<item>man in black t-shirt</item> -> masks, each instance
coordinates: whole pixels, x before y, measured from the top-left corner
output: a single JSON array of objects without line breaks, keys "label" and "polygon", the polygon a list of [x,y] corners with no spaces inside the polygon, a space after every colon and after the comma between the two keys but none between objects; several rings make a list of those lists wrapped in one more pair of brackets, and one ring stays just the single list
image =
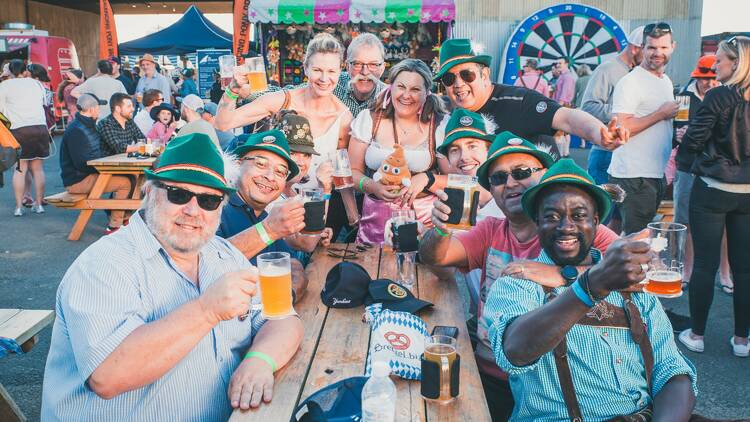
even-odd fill
[{"label": "man in black t-shirt", "polygon": [[497,126],[496,134],[507,130],[523,138],[532,140],[538,144],[548,145],[552,151],[557,151],[552,136],[558,130],[573,134],[609,149],[614,149],[628,141],[629,132],[618,125],[615,118],[606,126],[594,117],[580,110],[564,108],[554,101],[531,89],[492,83],[490,79],[490,69],[491,55],[481,54],[479,47],[469,39],[451,39],[444,42],[440,50],[440,68],[434,79],[441,81],[446,88],[447,96],[455,107],[460,107],[493,117]]}]

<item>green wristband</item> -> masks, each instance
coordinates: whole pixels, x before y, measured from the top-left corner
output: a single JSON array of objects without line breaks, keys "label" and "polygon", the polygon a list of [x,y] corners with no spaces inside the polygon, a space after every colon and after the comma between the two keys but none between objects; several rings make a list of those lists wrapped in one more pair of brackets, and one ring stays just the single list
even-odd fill
[{"label": "green wristband", "polygon": [[261,239],[266,245],[267,246],[269,246],[275,242],[270,238],[261,221],[254,226]]},{"label": "green wristband", "polygon": [[276,372],[277,368],[276,364],[272,358],[266,354],[258,351],[250,351],[246,353],[245,358],[246,359],[251,357],[255,357],[260,359],[267,363],[270,367],[271,365],[272,372]]},{"label": "green wristband", "polygon": [[450,234],[442,232],[439,228],[435,227],[433,228],[438,235],[442,237],[446,237]]},{"label": "green wristband", "polygon": [[367,193],[364,190],[363,185],[364,181],[368,178],[366,176],[362,176],[364,177],[360,178],[359,185],[359,190],[364,193]]},{"label": "green wristband", "polygon": [[236,101],[239,97],[239,95],[232,92],[229,87],[227,87],[224,92],[226,96],[232,100]]}]

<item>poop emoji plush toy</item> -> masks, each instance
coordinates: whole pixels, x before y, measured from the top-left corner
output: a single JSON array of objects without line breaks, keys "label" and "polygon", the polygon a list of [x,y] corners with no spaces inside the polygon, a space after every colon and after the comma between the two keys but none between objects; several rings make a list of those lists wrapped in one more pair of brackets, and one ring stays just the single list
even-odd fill
[{"label": "poop emoji plush toy", "polygon": [[410,182],[411,174],[407,165],[403,149],[400,145],[394,145],[394,152],[385,159],[379,169],[373,174],[373,180],[382,184],[394,191],[399,191],[403,186],[410,187]]}]

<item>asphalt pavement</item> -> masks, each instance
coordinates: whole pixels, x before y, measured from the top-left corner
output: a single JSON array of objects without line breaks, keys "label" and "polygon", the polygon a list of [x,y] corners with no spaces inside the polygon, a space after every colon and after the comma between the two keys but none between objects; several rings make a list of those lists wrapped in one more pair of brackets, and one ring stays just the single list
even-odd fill
[{"label": "asphalt pavement", "polygon": [[[23,217],[13,217],[13,195],[10,183],[10,172],[5,172],[6,186],[0,189],[0,308],[54,309],[57,286],[69,266],[82,251],[102,235],[107,222],[104,212],[95,213],[80,240],[73,242],[67,240],[67,235],[77,216],[77,212],[48,206],[44,215],[32,214],[27,210]],[[732,356],[729,344],[733,323],[731,297],[716,289],[706,337],[706,351],[700,355],[681,348],[698,369],[698,395],[696,412],[715,418],[750,418],[750,359],[742,359]],[[38,421],[41,404],[44,367],[50,344],[51,326],[40,332],[40,341],[28,354],[7,356],[0,360],[0,382],[4,385],[30,421]],[[46,161],[47,194],[63,191],[59,173],[58,158],[55,156]],[[688,314],[687,294],[677,299],[665,300],[663,304],[682,314]],[[572,149],[572,155],[579,163],[585,165],[587,151]]]}]

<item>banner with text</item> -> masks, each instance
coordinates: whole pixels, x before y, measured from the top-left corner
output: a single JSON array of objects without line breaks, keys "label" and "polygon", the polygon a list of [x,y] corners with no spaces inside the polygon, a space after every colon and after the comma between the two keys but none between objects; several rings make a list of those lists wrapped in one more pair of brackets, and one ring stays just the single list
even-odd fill
[{"label": "banner with text", "polygon": [[240,64],[243,60],[240,58],[249,52],[249,47],[250,31],[251,27],[248,15],[248,9],[252,0],[234,0],[233,19],[233,47],[234,55],[238,57]]},{"label": "banner with text", "polygon": [[118,46],[117,35],[114,16],[109,0],[100,0],[100,38],[99,59],[106,59],[113,56],[118,56]]}]

